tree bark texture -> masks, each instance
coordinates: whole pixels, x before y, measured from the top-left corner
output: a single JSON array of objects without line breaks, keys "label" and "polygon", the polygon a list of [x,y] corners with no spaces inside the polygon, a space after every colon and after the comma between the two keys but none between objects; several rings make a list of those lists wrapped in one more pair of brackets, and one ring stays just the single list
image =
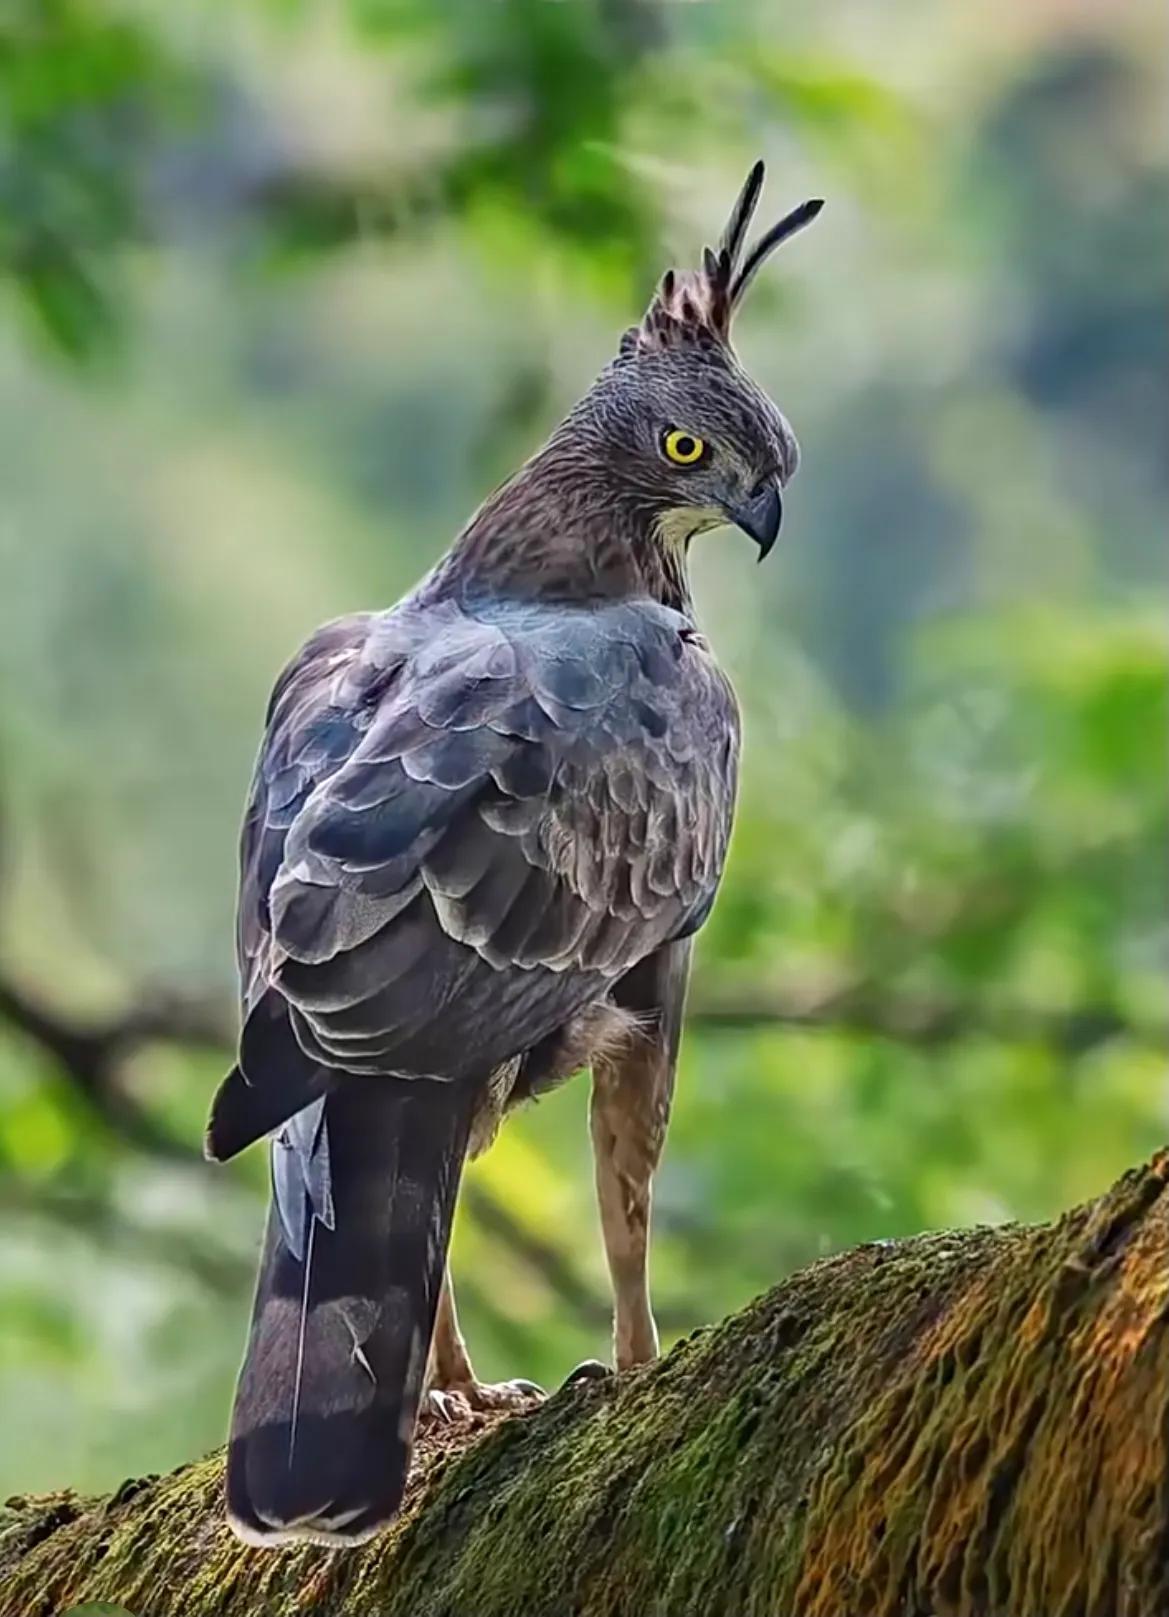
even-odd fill
[{"label": "tree bark texture", "polygon": [[141,1617],[762,1617],[1165,1617],[1169,1614],[1169,1150],[1089,1204],[1048,1225],[969,1230],[865,1246],[795,1274],[739,1314],[682,1342],[653,1367],[560,1391],[534,1414],[424,1433],[402,1517],[383,1535],[358,1551],[248,1550],[223,1526],[219,1455],[89,1500],[68,1493],[10,1501],[0,1514],[0,1615],[52,1617],[83,1601],[110,1601]]}]

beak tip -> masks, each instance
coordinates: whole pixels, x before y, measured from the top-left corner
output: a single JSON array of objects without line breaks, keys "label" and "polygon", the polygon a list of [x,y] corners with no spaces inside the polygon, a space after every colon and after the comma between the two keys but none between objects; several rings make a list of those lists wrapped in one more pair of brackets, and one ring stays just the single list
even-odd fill
[{"label": "beak tip", "polygon": [[727,515],[739,528],[755,541],[759,549],[758,561],[762,562],[774,547],[780,530],[782,515],[782,495],[777,481],[769,481],[746,502],[733,508],[727,508]]}]

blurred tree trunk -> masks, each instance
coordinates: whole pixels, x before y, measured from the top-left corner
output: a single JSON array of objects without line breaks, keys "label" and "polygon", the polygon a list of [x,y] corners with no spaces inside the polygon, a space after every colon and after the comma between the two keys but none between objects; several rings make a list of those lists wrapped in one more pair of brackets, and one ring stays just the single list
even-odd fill
[{"label": "blurred tree trunk", "polygon": [[535,1415],[425,1435],[402,1520],[360,1551],[246,1551],[222,1526],[218,1456],[92,1502],[69,1494],[10,1502],[0,1519],[0,1612],[5,1617],[50,1617],[83,1600],[113,1601],[141,1617],[246,1617],[256,1613],[376,1617],[665,1617],[789,1617],[1164,1617],[1169,1610],[1169,1151],[1051,1226],[963,1231],[863,1247],[796,1274],[738,1315],[685,1341],[651,1369],[558,1393]]}]

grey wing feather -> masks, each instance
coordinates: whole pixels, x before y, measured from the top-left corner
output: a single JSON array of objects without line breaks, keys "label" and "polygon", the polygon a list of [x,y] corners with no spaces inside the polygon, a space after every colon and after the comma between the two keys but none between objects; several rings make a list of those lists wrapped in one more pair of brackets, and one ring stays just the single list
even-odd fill
[{"label": "grey wing feather", "polygon": [[[288,833],[317,786],[345,762],[357,744],[369,712],[370,672],[360,657],[373,617],[363,614],[329,623],[315,633],[280,676],[269,702],[264,740],[251,785],[240,842],[240,883],[236,935],[243,1021],[238,1062],[222,1083],[213,1102],[205,1139],[205,1151],[213,1160],[226,1160],[329,1091],[334,1077],[326,1066],[309,1057],[296,1039],[288,1004],[273,986],[270,890],[283,864]],[[277,1153],[273,1162],[278,1204],[283,1214],[294,1206],[292,1192],[280,1193],[279,1172],[292,1164]],[[314,1150],[305,1145],[306,1184],[312,1181]],[[290,1212],[285,1225],[295,1224],[300,1215]],[[383,666],[378,675],[385,680],[390,671]]]},{"label": "grey wing feather", "polygon": [[[729,686],[681,615],[645,602],[599,610],[512,604],[468,610],[446,601],[423,608],[408,604],[324,645],[279,696],[261,762],[252,895],[244,894],[271,981],[291,1003],[297,1038],[321,1058],[362,1071],[401,1055],[407,1072],[432,1055],[441,1074],[444,1048],[433,1024],[441,1010],[451,1043],[465,1043],[475,1018],[491,1017],[510,1054],[663,942],[695,929],[711,903],[727,848],[737,769],[739,721]],[[457,1001],[465,1024],[448,1020]]]},{"label": "grey wing feather", "polygon": [[314,789],[347,760],[360,735],[362,711],[347,688],[367,635],[371,614],[361,614],[331,622],[316,632],[280,676],[269,702],[264,740],[253,778],[241,834],[239,895],[236,940],[245,1017],[267,990],[266,955],[271,929],[269,893],[282,864],[288,832]]}]

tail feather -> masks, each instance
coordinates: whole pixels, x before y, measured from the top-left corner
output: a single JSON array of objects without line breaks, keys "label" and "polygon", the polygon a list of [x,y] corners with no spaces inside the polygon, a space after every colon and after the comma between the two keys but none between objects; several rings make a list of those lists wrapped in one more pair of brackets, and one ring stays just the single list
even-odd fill
[{"label": "tail feather", "polygon": [[252,1544],[297,1539],[337,1544],[363,1541],[394,1516],[404,1489],[475,1094],[472,1086],[383,1079],[348,1079],[301,1115],[273,1143],[274,1183],[248,1346],[238,1384],[227,1456],[228,1519],[239,1536]]}]

